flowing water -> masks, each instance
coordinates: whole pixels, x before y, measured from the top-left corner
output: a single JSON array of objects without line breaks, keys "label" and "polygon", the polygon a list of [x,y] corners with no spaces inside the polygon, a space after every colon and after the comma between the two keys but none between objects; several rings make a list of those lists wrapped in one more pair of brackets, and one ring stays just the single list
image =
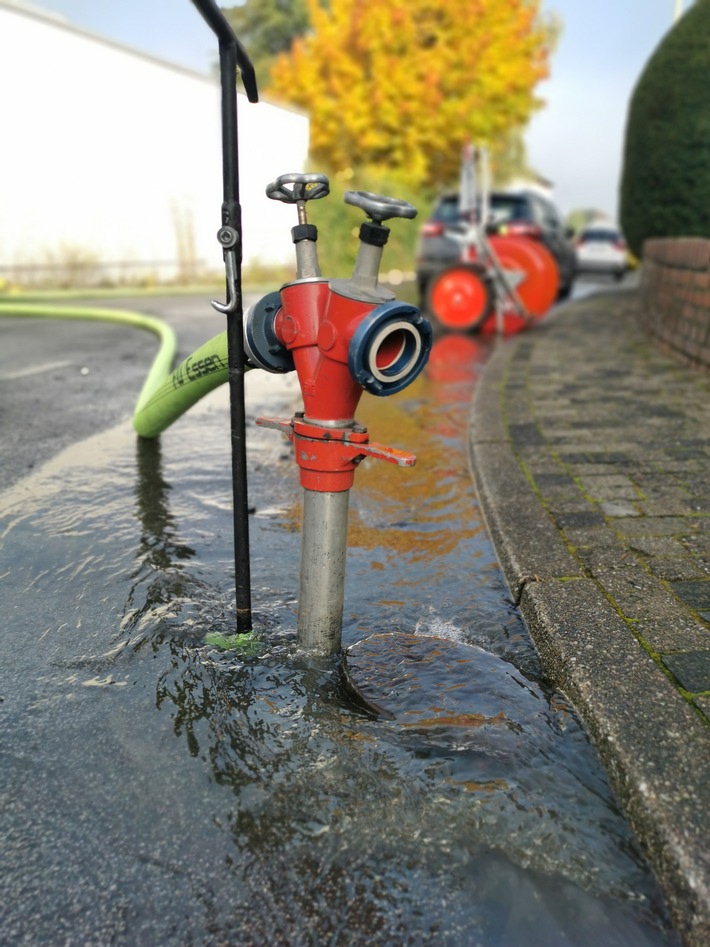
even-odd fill
[{"label": "flowing water", "polygon": [[[479,352],[465,339],[457,355],[433,358],[427,374],[403,394],[362,405],[372,439],[417,452],[418,464],[411,471],[369,460],[358,471],[351,504],[344,632],[347,660],[314,660],[297,651],[295,636],[301,494],[289,446],[277,432],[250,427],[252,578],[258,641],[249,650],[221,652],[205,644],[206,631],[232,632],[233,566],[226,390],[217,391],[154,443],[137,443],[127,424],[77,445],[0,497],[3,603],[0,642],[0,938],[1,944],[472,945],[510,947],[676,945],[664,903],[575,713],[564,697],[544,684],[535,651],[509,597],[482,522],[467,466],[465,430]],[[292,414],[296,392],[293,380],[261,377],[247,376],[250,414]],[[351,685],[381,711],[373,714],[352,691]]]}]

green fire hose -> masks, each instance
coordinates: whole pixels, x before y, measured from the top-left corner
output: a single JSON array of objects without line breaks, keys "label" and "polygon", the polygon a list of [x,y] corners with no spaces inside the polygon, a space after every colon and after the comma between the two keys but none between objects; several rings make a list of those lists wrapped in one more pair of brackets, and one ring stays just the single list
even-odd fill
[{"label": "green fire hose", "polygon": [[158,337],[160,345],[138,397],[133,416],[133,426],[138,435],[148,438],[156,437],[204,396],[228,380],[227,351],[227,335],[226,330],[206,342],[171,371],[177,348],[176,336],[171,327],[159,319],[134,312],[104,308],[86,308],[29,303],[4,303],[0,304],[0,317],[24,317],[109,322],[149,331]]}]

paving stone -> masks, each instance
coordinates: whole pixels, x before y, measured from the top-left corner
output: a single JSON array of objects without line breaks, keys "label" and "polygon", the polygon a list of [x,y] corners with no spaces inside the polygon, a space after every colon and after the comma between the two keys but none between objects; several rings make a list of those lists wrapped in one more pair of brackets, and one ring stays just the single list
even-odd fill
[{"label": "paving stone", "polygon": [[621,544],[615,545],[605,545],[595,546],[571,547],[573,555],[584,565],[590,575],[594,576],[600,573],[621,571],[625,570],[633,559],[633,554]]},{"label": "paving stone", "polygon": [[710,647],[710,628],[705,627],[691,615],[680,613],[671,600],[656,603],[654,614],[635,620],[630,627],[655,652],[660,653],[679,650],[703,650]]},{"label": "paving stone", "polygon": [[543,471],[537,472],[533,470],[532,473],[536,487],[547,497],[554,498],[576,498],[580,496],[580,491],[577,485],[566,472],[558,473],[553,470],[548,472]]},{"label": "paving stone", "polygon": [[643,500],[640,504],[640,509],[643,514],[648,517],[669,516],[681,516],[692,515],[697,512],[693,507],[692,501],[687,497],[670,496],[664,499],[650,500]]},{"label": "paving stone", "polygon": [[604,518],[601,512],[587,506],[587,508],[574,512],[567,513],[563,512],[556,516],[555,518],[559,527],[564,530],[568,528],[590,527],[604,524]]},{"label": "paving stone", "polygon": [[671,587],[673,591],[685,604],[698,611],[710,610],[710,578],[706,579],[686,581],[680,581],[672,583]]},{"label": "paving stone", "polygon": [[623,520],[615,524],[615,528],[629,538],[639,536],[671,536],[680,534],[687,528],[687,524],[681,517],[647,516],[636,519]]},{"label": "paving stone", "polygon": [[626,501],[620,500],[615,501],[604,501],[600,503],[600,509],[604,516],[613,518],[632,517],[640,516],[641,512],[638,506]]},{"label": "paving stone", "polygon": [[687,555],[686,549],[680,540],[671,536],[636,536],[628,538],[628,545],[630,549],[643,553],[651,557],[661,556],[668,557],[672,556],[677,557],[682,557]]},{"label": "paving stone", "polygon": [[689,652],[664,655],[662,659],[664,663],[677,679],[683,688],[692,693],[710,693],[710,651],[703,651]]},{"label": "paving stone", "polygon": [[532,423],[514,424],[509,425],[509,431],[511,438],[516,445],[523,446],[536,446],[544,444],[544,439],[536,424]]},{"label": "paving stone", "polygon": [[588,476],[581,479],[581,485],[590,498],[600,500],[619,500],[623,499],[632,500],[641,500],[638,489],[630,476],[626,475],[609,475],[601,474],[593,477]]},{"label": "paving stone", "polygon": [[685,557],[653,557],[648,563],[649,569],[659,578],[670,583],[687,580],[691,580],[703,578],[705,574],[702,568],[695,560]]}]

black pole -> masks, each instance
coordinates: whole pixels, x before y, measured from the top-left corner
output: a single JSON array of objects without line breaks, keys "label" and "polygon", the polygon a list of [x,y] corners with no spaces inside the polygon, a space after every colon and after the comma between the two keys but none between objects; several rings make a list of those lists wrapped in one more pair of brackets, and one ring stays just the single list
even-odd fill
[{"label": "black pole", "polygon": [[223,182],[222,226],[218,234],[227,273],[226,287],[227,301],[225,305],[216,304],[216,308],[226,314],[231,440],[237,633],[249,632],[252,626],[249,542],[247,462],[246,455],[246,420],[244,386],[243,314],[241,284],[242,242],[242,227],[239,191],[237,106],[236,76],[239,64],[249,100],[255,103],[258,99],[254,71],[246,53],[220,10],[212,0],[191,0],[218,38],[220,63]]},{"label": "black pole", "polygon": [[[236,292],[232,311],[227,313],[227,342],[230,407],[236,602],[237,633],[250,631],[252,627],[247,474],[242,295],[241,291],[242,233],[241,210],[239,201],[237,109],[236,100],[236,50],[234,44],[226,47],[220,46],[220,68],[222,95],[223,190],[222,227],[232,228],[237,233],[237,242],[233,248],[224,250],[225,262],[230,251],[234,256],[234,276]],[[229,302],[230,287],[227,281],[227,297]]]}]

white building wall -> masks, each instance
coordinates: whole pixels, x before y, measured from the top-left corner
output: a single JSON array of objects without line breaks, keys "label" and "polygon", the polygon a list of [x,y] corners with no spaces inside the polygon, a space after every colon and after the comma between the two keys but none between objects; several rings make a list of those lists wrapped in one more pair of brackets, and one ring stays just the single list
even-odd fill
[{"label": "white building wall", "polygon": [[[43,260],[69,246],[96,253],[102,261],[177,261],[180,229],[194,238],[195,256],[211,270],[221,271],[222,255],[216,239],[222,199],[220,97],[218,81],[157,60],[0,0],[0,266]],[[308,117],[264,102],[252,104],[240,93],[238,99],[241,203],[243,208],[244,262],[282,262],[293,258],[290,228],[296,222],[295,213],[265,197],[264,187],[280,173],[304,169],[308,147]]]}]

